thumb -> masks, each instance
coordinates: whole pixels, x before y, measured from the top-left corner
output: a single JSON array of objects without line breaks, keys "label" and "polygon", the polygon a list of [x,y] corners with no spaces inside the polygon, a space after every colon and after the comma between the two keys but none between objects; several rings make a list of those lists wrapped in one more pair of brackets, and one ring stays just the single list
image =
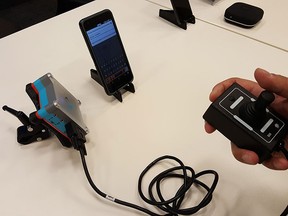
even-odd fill
[{"label": "thumb", "polygon": [[263,88],[274,93],[283,97],[288,98],[288,78],[281,75],[270,73],[268,71],[259,68],[255,70],[254,76],[259,85]]}]

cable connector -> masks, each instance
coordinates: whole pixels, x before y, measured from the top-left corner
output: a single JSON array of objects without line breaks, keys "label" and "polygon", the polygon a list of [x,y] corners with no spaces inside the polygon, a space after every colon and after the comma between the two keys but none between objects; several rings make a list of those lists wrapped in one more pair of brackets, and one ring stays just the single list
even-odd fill
[{"label": "cable connector", "polygon": [[67,134],[71,141],[73,147],[77,150],[81,152],[85,155],[87,155],[86,149],[84,143],[85,145],[86,139],[85,137],[86,133],[86,132],[74,122],[72,121],[68,123],[65,126]]},{"label": "cable connector", "polygon": [[288,152],[285,147],[285,143],[283,140],[281,143],[280,141],[279,147],[279,151],[283,151],[282,152],[285,156],[288,161]]}]

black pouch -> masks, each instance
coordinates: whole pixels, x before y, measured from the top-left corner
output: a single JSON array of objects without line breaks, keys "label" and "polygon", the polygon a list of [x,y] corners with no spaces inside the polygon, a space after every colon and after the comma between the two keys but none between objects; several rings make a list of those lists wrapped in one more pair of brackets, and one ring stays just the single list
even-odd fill
[{"label": "black pouch", "polygon": [[251,28],[255,26],[262,18],[264,14],[264,11],[260,8],[255,6],[240,2],[235,3],[225,10],[224,18],[226,22],[245,28]]}]

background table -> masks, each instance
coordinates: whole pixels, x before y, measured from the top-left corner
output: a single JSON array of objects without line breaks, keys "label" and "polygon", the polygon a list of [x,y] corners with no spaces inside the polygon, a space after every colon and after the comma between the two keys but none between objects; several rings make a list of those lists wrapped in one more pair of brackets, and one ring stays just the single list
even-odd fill
[{"label": "background table", "polygon": [[[264,10],[264,14],[263,18],[255,27],[251,29],[247,29],[232,25],[224,21],[224,14],[226,9],[237,1],[229,0],[216,0],[214,4],[211,4],[212,1],[208,0],[190,0],[190,4],[194,15],[197,19],[225,29],[255,40],[260,41],[271,46],[273,46],[288,52],[288,30],[286,27],[287,25],[288,15],[286,12],[286,8],[288,8],[288,2],[284,0],[279,0],[276,2],[268,0],[247,0],[243,2],[262,8]],[[172,9],[171,5],[170,0],[148,0],[150,1],[166,7]],[[211,40],[213,37],[211,34]]]},{"label": "background table", "polygon": [[[276,73],[285,74],[288,67],[287,52],[278,49],[200,21],[193,25],[189,25],[186,31],[180,29],[158,17],[158,11],[161,7],[146,1],[124,0],[98,0],[71,12],[49,20],[0,40],[1,90],[0,102],[29,114],[36,109],[25,92],[25,85],[50,72],[77,98],[82,102],[81,109],[84,120],[91,132],[87,135],[88,166],[96,185],[106,193],[118,198],[144,206],[156,212],[154,208],[143,203],[137,193],[137,182],[140,172],[152,161],[159,156],[167,154],[177,156],[186,164],[193,167],[198,172],[207,169],[213,169],[219,173],[220,177],[212,202],[197,215],[221,216],[226,215],[266,216],[279,215],[287,205],[288,185],[287,172],[269,170],[261,165],[251,166],[240,163],[233,158],[228,140],[218,132],[208,135],[203,128],[204,123],[202,116],[210,104],[208,96],[212,87],[218,82],[229,77],[237,76],[253,80],[254,68],[261,67]],[[82,169],[78,151],[64,148],[55,137],[44,141],[25,146],[19,145],[16,141],[16,129],[20,122],[6,112],[0,112],[0,132],[2,138],[0,156],[1,190],[0,201],[1,205],[0,214],[5,216],[56,215],[82,216],[143,215],[127,208],[120,207],[100,198],[92,190],[88,184]],[[79,29],[78,20],[105,8],[110,8],[115,17],[135,78],[136,94],[125,93],[122,104],[112,97],[105,95],[104,91],[90,76],[89,71],[93,64]],[[176,181],[165,187],[165,194],[170,195],[180,183]],[[201,198],[197,189],[191,198],[192,206]],[[206,176],[203,180],[209,182],[210,178]],[[164,163],[159,168],[167,167]],[[153,176],[153,171],[147,178]]]}]

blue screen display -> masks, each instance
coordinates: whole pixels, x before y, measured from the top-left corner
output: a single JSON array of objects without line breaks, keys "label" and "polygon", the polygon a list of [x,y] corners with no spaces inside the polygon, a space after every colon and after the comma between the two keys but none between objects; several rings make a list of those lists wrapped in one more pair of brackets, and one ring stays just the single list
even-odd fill
[{"label": "blue screen display", "polygon": [[112,20],[109,20],[102,24],[98,24],[97,27],[96,27],[92,29],[87,31],[87,34],[89,38],[90,42],[92,46],[95,46],[100,43],[116,35],[116,33]]}]

